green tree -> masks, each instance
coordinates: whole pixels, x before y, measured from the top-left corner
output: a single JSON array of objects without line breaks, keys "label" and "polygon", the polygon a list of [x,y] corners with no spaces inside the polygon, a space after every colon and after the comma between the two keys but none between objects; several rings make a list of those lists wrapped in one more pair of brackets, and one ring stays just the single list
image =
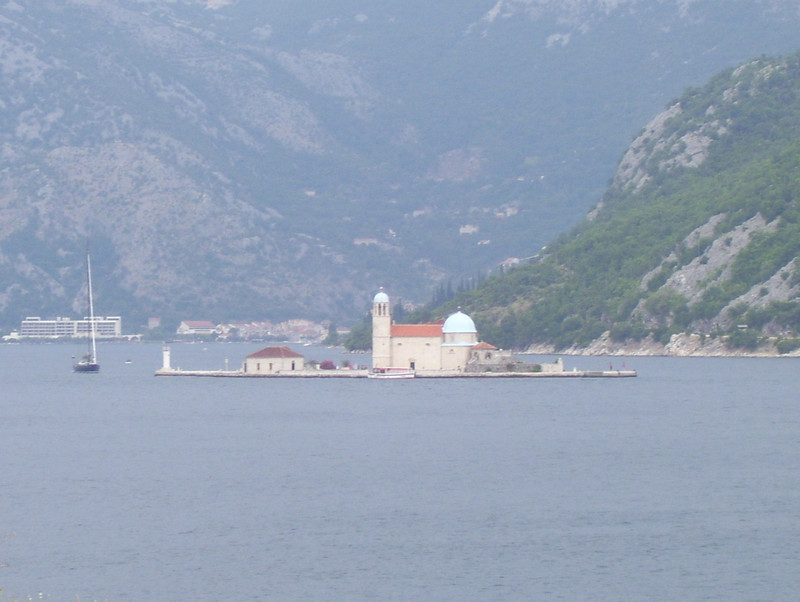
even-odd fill
[{"label": "green tree", "polygon": [[351,329],[350,333],[345,339],[343,343],[346,349],[350,351],[367,351],[372,349],[372,325],[371,316],[367,315],[362,321],[355,324]]}]

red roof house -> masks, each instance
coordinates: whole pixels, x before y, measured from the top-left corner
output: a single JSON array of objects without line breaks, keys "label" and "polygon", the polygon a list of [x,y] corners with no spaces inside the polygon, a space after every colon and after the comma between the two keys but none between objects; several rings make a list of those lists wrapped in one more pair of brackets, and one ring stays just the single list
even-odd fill
[{"label": "red roof house", "polygon": [[205,335],[214,334],[218,328],[211,321],[195,320],[187,320],[181,322],[177,330],[177,335]]},{"label": "red roof house", "polygon": [[285,346],[267,347],[251,354],[246,356],[243,368],[245,373],[254,374],[274,374],[300,370],[304,370],[304,356],[296,352]]}]

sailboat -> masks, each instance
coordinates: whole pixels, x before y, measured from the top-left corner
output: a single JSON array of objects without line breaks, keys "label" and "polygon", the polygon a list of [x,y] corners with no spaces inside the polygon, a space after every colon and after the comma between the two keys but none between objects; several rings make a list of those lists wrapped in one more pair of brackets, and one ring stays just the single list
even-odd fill
[{"label": "sailboat", "polygon": [[89,312],[89,324],[88,351],[83,357],[74,364],[73,368],[75,372],[99,372],[100,366],[97,360],[96,345],[96,324],[94,315],[92,283],[90,255],[87,250],[87,274],[88,290]]}]

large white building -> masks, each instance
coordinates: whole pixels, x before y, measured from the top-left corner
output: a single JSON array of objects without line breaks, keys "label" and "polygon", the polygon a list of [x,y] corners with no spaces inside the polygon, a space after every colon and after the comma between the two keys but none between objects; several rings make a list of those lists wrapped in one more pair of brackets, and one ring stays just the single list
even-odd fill
[{"label": "large white building", "polygon": [[392,320],[389,296],[381,290],[374,296],[372,313],[373,335],[373,368],[401,367],[422,371],[476,371],[514,361],[512,356],[487,343],[479,342],[476,328],[472,319],[460,310],[452,314],[444,321],[424,324],[395,324]]},{"label": "large white building", "polygon": [[[19,337],[45,338],[68,337],[84,338],[90,336],[91,330],[91,322],[88,317],[78,320],[61,317],[53,319],[43,319],[37,316],[27,317],[21,322]],[[117,316],[99,317],[95,316],[94,321],[95,335],[99,338],[116,338],[122,336],[121,317]]]},{"label": "large white building", "polygon": [[206,320],[186,320],[181,322],[176,331],[176,334],[181,335],[212,335],[218,333],[218,327],[213,323]]}]

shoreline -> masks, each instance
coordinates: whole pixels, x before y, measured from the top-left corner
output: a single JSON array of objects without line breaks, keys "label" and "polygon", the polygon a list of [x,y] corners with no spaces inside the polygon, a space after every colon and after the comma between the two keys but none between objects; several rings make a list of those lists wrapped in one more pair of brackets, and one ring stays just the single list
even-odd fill
[{"label": "shoreline", "polygon": [[[609,370],[599,371],[573,370],[557,372],[478,372],[472,373],[441,371],[420,371],[415,374],[414,379],[448,378],[452,379],[501,378],[630,378],[639,376],[636,370]],[[368,378],[369,370],[307,370],[281,373],[265,374],[246,373],[240,370],[231,371],[219,370],[187,370],[165,369],[155,370],[154,376],[230,378],[252,378],[261,379],[268,378]],[[399,380],[412,380],[410,379],[395,379]]]},{"label": "shoreline", "polygon": [[726,345],[726,338],[706,336],[698,334],[673,334],[668,343],[662,344],[650,338],[639,341],[629,341],[617,342],[610,339],[609,332],[584,347],[575,347],[564,349],[556,349],[549,344],[532,345],[523,351],[515,353],[522,355],[542,355],[632,357],[665,357],[732,358],[793,358],[800,357],[800,348],[787,353],[779,353],[775,346],[775,337],[771,338],[754,349],[732,349]]},{"label": "shoreline", "polygon": [[[612,341],[607,333],[584,347],[574,347],[557,349],[549,344],[533,344],[523,350],[513,351],[514,355],[582,356],[591,357],[605,356],[612,357],[671,357],[726,358],[791,358],[800,357],[800,348],[784,353],[779,353],[775,346],[776,337],[772,337],[765,343],[760,344],[756,349],[731,348],[726,345],[725,338],[706,336],[695,334],[674,334],[668,343],[663,344],[650,339],[620,342]],[[60,338],[36,340],[28,339],[22,340],[0,341],[0,345],[14,346],[19,345],[68,345],[85,344],[85,338]],[[164,341],[127,339],[123,337],[111,339],[107,338],[98,338],[98,344],[125,344],[164,345]],[[254,341],[172,341],[168,344],[209,345],[254,344],[260,342]],[[340,346],[327,346],[334,349],[340,349],[352,355],[369,353],[357,350],[349,351]],[[288,345],[308,345],[297,341],[284,343]]]}]

